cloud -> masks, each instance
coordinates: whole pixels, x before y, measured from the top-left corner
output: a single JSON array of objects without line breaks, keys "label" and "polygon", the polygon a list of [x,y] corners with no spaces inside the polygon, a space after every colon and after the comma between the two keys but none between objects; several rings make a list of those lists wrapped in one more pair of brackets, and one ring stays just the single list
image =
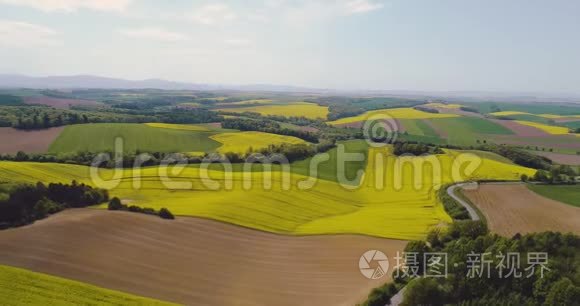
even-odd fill
[{"label": "cloud", "polygon": [[201,7],[195,10],[191,17],[192,20],[198,23],[206,25],[214,25],[228,22],[236,19],[236,14],[232,8],[225,4],[217,3],[213,3]]},{"label": "cloud", "polygon": [[128,37],[141,39],[145,39],[164,42],[172,42],[185,41],[189,39],[187,35],[180,33],[170,31],[159,28],[153,27],[144,27],[146,28],[124,29],[118,32]]},{"label": "cloud", "polygon": [[48,27],[36,24],[18,21],[0,20],[0,46],[9,47],[38,47],[59,45],[59,41],[56,39],[58,33],[52,29]]},{"label": "cloud", "polygon": [[61,11],[68,12],[73,12],[82,9],[86,9],[100,11],[124,11],[133,0],[0,0],[0,3],[31,8],[47,12]]},{"label": "cloud", "polygon": [[229,38],[224,40],[224,43],[231,46],[247,46],[251,44],[252,42],[251,40],[242,38]]},{"label": "cloud", "polygon": [[344,4],[344,7],[346,11],[346,13],[351,14],[356,14],[365,13],[380,9],[384,7],[385,6],[381,3],[368,1],[369,0],[353,0]]}]

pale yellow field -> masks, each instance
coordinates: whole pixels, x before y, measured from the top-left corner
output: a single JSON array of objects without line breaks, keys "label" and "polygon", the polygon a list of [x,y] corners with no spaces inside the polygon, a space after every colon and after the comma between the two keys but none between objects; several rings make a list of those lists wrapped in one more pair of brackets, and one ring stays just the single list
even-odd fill
[{"label": "pale yellow field", "polygon": [[293,144],[303,144],[307,142],[296,137],[273,134],[254,131],[245,131],[247,132],[223,133],[210,136],[210,138],[219,142],[223,145],[216,150],[220,153],[225,153],[229,152],[240,153],[245,153],[250,149],[257,150],[266,148],[270,145]]},{"label": "pale yellow field", "polygon": [[459,117],[455,114],[450,114],[432,113],[420,111],[412,108],[395,108],[393,109],[384,109],[365,112],[365,113],[357,116],[338,119],[338,120],[328,122],[328,124],[335,125],[345,124],[357,122],[364,121],[372,117],[377,117],[377,119],[382,116],[386,118],[401,119],[423,119],[440,118],[444,118]]},{"label": "pale yellow field", "polygon": [[565,115],[545,114],[534,114],[525,112],[517,111],[500,111],[502,112],[498,112],[490,113],[490,115],[497,116],[501,117],[501,116],[522,115],[528,115],[546,118],[549,119],[554,119],[575,118],[579,118],[580,120],[580,115]]},{"label": "pale yellow field", "polygon": [[209,131],[209,129],[203,126],[199,125],[179,124],[159,123],[145,123],[146,125],[157,128],[174,129],[180,130],[197,131]]},{"label": "pale yellow field", "polygon": [[555,135],[562,135],[569,134],[570,130],[566,127],[553,126],[534,122],[528,121],[519,121],[519,120],[515,122],[517,122],[520,124],[537,128],[547,133]]},{"label": "pale yellow field", "polygon": [[244,112],[254,112],[259,113],[262,115],[271,115],[291,117],[291,116],[300,117],[304,117],[312,119],[326,119],[328,114],[328,107],[324,106],[320,106],[314,103],[302,102],[293,102],[287,105],[264,105],[248,107],[236,108],[218,109],[218,111],[233,112],[241,113]]},{"label": "pale yellow field", "polygon": [[261,104],[269,104],[273,103],[273,100],[269,99],[255,99],[251,100],[247,100],[236,102],[227,102],[222,104],[233,105],[242,105]]},{"label": "pale yellow field", "polygon": [[[293,174],[288,179],[280,172],[271,173],[270,185],[262,180],[269,178],[268,172],[235,172],[230,175],[218,170],[206,171],[193,165],[176,172],[176,168],[154,167],[137,170],[123,170],[119,172],[118,185],[113,184],[114,171],[100,169],[104,182],[91,181],[88,167],[72,165],[5,162],[0,162],[0,176],[3,181],[33,183],[37,181],[52,182],[69,182],[73,179],[82,182],[110,189],[111,195],[130,201],[134,205],[156,208],[167,207],[175,214],[204,217],[270,232],[299,235],[352,233],[399,239],[421,239],[433,226],[441,226],[451,221],[436,196],[436,189],[444,184],[472,179],[489,179],[518,180],[521,174],[533,175],[535,170],[487,159],[481,159],[455,151],[433,157],[419,157],[397,158],[390,153],[390,148],[373,148],[369,153],[369,161],[361,186],[343,185],[329,181],[317,180],[308,188],[309,177]],[[454,178],[452,164],[458,158],[464,161]],[[138,185],[135,178],[142,178]],[[429,169],[441,168],[440,172]],[[417,163],[417,167],[413,168],[411,163]],[[418,168],[425,171],[415,173]]]},{"label": "pale yellow field", "polygon": [[462,107],[462,105],[458,104],[453,104],[435,103],[429,103],[421,106],[430,107],[438,108],[453,109],[458,109]]},{"label": "pale yellow field", "polygon": [[491,115],[500,117],[504,116],[519,115],[531,115],[530,113],[518,111],[502,111],[498,112],[494,112],[489,114]]}]

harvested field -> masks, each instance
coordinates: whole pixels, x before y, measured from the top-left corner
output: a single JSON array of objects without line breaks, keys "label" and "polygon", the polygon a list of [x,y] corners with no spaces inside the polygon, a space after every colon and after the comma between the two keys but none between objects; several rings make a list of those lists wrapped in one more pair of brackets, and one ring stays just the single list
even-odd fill
[{"label": "harvested field", "polygon": [[381,250],[391,258],[405,247],[406,242],[352,235],[293,237],[271,234],[198,218],[181,218],[169,221],[145,215],[89,209],[71,209],[25,227],[0,232],[0,263],[25,268],[142,296],[192,305],[352,305],[363,300],[371,289],[387,281],[387,277],[372,281],[361,276],[358,267],[359,257],[368,250]]},{"label": "harvested field", "polygon": [[19,151],[23,151],[27,153],[46,153],[50,145],[58,136],[65,127],[57,127],[43,130],[25,131],[7,127],[5,128],[0,128],[0,153],[5,154],[14,154]]},{"label": "harvested field", "polygon": [[529,151],[532,153],[538,155],[544,156],[550,159],[556,163],[558,164],[569,165],[580,165],[580,155],[564,154],[550,152],[538,151]]},{"label": "harvested field", "polygon": [[530,126],[521,124],[515,121],[511,120],[500,120],[496,119],[494,120],[490,120],[509,129],[514,132],[517,136],[524,137],[536,137],[549,136],[549,134],[537,128]]},{"label": "harvested field", "polygon": [[67,99],[59,98],[55,98],[43,96],[35,96],[29,97],[24,98],[24,104],[37,104],[50,106],[56,108],[63,109],[67,109],[73,106],[94,106],[103,105],[100,102],[92,100]]},{"label": "harvested field", "polygon": [[477,190],[464,190],[463,192],[482,212],[488,221],[490,230],[504,236],[510,237],[518,233],[522,234],[536,232],[549,231],[572,232],[580,235],[580,209],[541,196],[531,191],[523,184],[481,184]]}]

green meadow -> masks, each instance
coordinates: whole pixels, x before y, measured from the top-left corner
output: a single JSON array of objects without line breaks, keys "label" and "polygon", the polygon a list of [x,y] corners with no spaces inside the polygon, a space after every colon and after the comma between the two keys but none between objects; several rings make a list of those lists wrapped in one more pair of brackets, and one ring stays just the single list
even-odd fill
[{"label": "green meadow", "polygon": [[124,152],[134,152],[138,150],[150,152],[206,152],[213,151],[222,145],[218,142],[208,137],[216,133],[211,132],[193,131],[152,127],[144,124],[118,123],[100,123],[96,124],[88,124],[67,126],[52,144],[49,149],[49,153],[96,152],[112,151],[115,146],[115,138],[123,138]]}]

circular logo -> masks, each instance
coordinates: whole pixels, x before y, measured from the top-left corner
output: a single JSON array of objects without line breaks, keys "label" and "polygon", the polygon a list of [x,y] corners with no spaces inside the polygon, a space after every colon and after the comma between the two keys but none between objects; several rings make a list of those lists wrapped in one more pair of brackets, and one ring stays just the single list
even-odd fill
[{"label": "circular logo", "polygon": [[362,255],[359,260],[359,268],[362,275],[369,279],[373,279],[373,280],[381,278],[386,275],[389,267],[389,262],[387,256],[383,252],[376,250],[369,250]]},{"label": "circular logo", "polygon": [[370,146],[375,147],[382,147],[387,144],[395,142],[398,135],[399,129],[398,122],[391,117],[385,114],[379,114],[368,117],[365,121],[363,127],[363,135]]}]

